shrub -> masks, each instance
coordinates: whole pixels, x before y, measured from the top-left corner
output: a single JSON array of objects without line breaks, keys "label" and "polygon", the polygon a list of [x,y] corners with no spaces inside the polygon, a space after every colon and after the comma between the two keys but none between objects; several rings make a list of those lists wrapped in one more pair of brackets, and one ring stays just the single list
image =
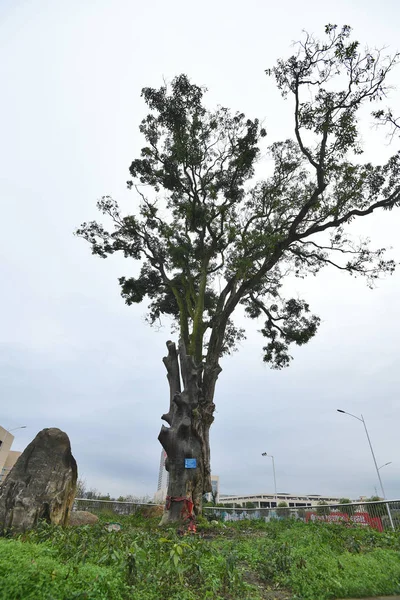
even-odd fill
[{"label": "shrub", "polygon": [[160,530],[157,518],[151,519],[136,515],[113,517],[122,524],[122,531],[106,532],[104,516],[96,525],[65,529],[43,523],[35,530],[22,535],[17,539],[0,539],[0,600],[196,600],[200,598],[218,600],[261,600],[265,595],[261,584],[288,590],[287,596],[311,600],[324,600],[328,598],[384,594],[394,594],[400,591],[400,536],[398,532],[386,531],[382,533],[369,528],[323,523],[305,523],[292,519],[267,522],[261,520],[245,520],[227,524],[211,524],[200,517],[198,535],[183,534],[172,527]]},{"label": "shrub", "polygon": [[350,516],[354,516],[356,505],[352,504],[350,499],[345,498],[341,498],[340,501],[340,506],[338,506],[338,510]]},{"label": "shrub", "polygon": [[330,509],[326,501],[319,501],[317,504],[317,514],[319,515],[326,516],[330,514]]},{"label": "shrub", "polygon": [[128,589],[122,574],[105,567],[97,566],[93,564],[64,564],[58,560],[55,551],[47,546],[40,546],[15,540],[0,539],[0,600],[40,600],[44,599],[63,600],[74,598],[96,600],[125,600]]}]

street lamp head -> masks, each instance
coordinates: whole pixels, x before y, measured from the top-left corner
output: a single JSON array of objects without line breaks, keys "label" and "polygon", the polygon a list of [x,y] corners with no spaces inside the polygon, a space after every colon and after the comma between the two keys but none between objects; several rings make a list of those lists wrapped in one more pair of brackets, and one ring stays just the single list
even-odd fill
[{"label": "street lamp head", "polygon": [[390,461],[386,463],[380,467],[378,467],[378,471],[379,470],[388,465],[392,464],[392,461]]},{"label": "street lamp head", "polygon": [[263,451],[262,456],[267,456],[267,454],[268,453],[264,452]]},{"label": "street lamp head", "polygon": [[345,411],[340,409],[337,409],[337,412],[344,413],[345,413]]}]

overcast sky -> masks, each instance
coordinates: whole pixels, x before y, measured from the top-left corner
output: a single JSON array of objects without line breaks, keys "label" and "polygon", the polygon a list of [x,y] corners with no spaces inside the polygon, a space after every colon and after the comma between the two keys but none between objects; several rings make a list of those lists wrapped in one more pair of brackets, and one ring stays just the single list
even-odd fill
[{"label": "overcast sky", "polygon": [[[0,0],[0,188],[1,218],[0,255],[0,387],[0,424],[8,428],[28,426],[17,432],[13,448],[21,451],[43,427],[58,427],[68,433],[79,471],[89,486],[111,494],[153,495],[156,489],[161,448],[157,438],[169,396],[162,359],[170,328],[154,331],[144,323],[145,306],[125,307],[116,278],[132,274],[137,267],[119,256],[104,260],[92,256],[88,245],[72,233],[81,222],[97,218],[95,201],[108,193],[128,207],[135,204],[134,193],[126,190],[128,167],[143,143],[137,127],[146,110],[139,91],[145,86],[159,86],[179,73],[187,73],[195,83],[208,86],[207,102],[211,108],[218,103],[263,119],[271,141],[291,136],[290,110],[263,71],[291,52],[291,42],[300,37],[302,28],[321,36],[326,23],[351,24],[361,42],[397,51],[400,10],[397,0],[384,0],[378,4],[357,0],[331,3],[204,0],[200,3],[180,0],[141,2],[134,0]],[[247,322],[248,336],[237,354],[222,361],[223,369],[216,388],[216,419],[211,432],[212,471],[220,476],[221,493],[273,492],[271,461],[260,455],[266,451],[275,456],[278,491],[346,496],[373,495],[378,483],[362,423],[336,412],[337,407],[366,418],[379,465],[393,461],[381,471],[388,498],[400,498],[400,457],[398,449],[400,368],[400,322],[398,318],[400,270],[370,291],[363,281],[329,270],[317,277],[288,283],[289,290],[307,299],[322,321],[318,336],[304,348],[296,349],[291,368],[275,373],[262,363],[262,339],[255,324]],[[365,219],[354,231],[372,236],[375,246],[394,246],[390,256],[400,261],[400,209]],[[371,157],[379,162],[399,148],[397,143],[388,148],[385,138],[366,128],[363,138],[372,145]],[[400,89],[400,68],[391,79]]]}]

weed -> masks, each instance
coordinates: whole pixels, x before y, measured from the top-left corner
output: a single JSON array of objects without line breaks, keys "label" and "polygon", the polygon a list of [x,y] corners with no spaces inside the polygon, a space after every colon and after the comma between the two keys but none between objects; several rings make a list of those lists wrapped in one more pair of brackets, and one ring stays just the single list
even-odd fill
[{"label": "weed", "polygon": [[200,598],[218,600],[260,600],[269,588],[291,590],[287,595],[305,600],[324,600],[329,598],[396,593],[400,591],[400,536],[398,532],[378,532],[369,528],[343,527],[337,524],[315,523],[307,524],[292,520],[269,522],[244,521],[227,525],[199,519],[198,535],[179,536],[176,527],[160,530],[158,517],[146,518],[140,514],[117,517],[122,526],[121,531],[105,531],[105,522],[115,519],[115,515],[102,514],[97,524],[90,526],[63,528],[42,524],[35,530],[13,539],[0,538],[0,600],[133,600],[194,600]]}]

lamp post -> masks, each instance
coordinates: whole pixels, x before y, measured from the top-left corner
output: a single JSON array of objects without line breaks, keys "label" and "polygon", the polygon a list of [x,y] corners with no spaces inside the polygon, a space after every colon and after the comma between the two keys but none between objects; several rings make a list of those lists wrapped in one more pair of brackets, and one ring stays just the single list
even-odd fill
[{"label": "lamp post", "polygon": [[380,470],[384,467],[390,464],[392,464],[392,461],[390,461],[386,463],[385,464],[378,468],[378,470]]},{"label": "lamp post", "polygon": [[278,504],[277,494],[276,479],[274,460],[274,456],[270,455],[265,452],[261,454],[263,455],[262,456],[270,457],[272,460],[273,471],[274,483],[275,496],[276,508]]},{"label": "lamp post", "polygon": [[[378,468],[378,467],[373,449],[365,421],[361,413],[361,418],[357,416],[340,409],[337,409],[337,413],[338,412],[349,415],[358,420],[362,422],[364,427],[370,448],[376,470],[382,492],[383,498],[386,501],[386,497],[382,481],[379,470],[390,463],[386,463]],[[393,530],[395,529],[394,526],[390,509],[388,503],[386,503],[386,506],[389,518],[390,523]]]}]

